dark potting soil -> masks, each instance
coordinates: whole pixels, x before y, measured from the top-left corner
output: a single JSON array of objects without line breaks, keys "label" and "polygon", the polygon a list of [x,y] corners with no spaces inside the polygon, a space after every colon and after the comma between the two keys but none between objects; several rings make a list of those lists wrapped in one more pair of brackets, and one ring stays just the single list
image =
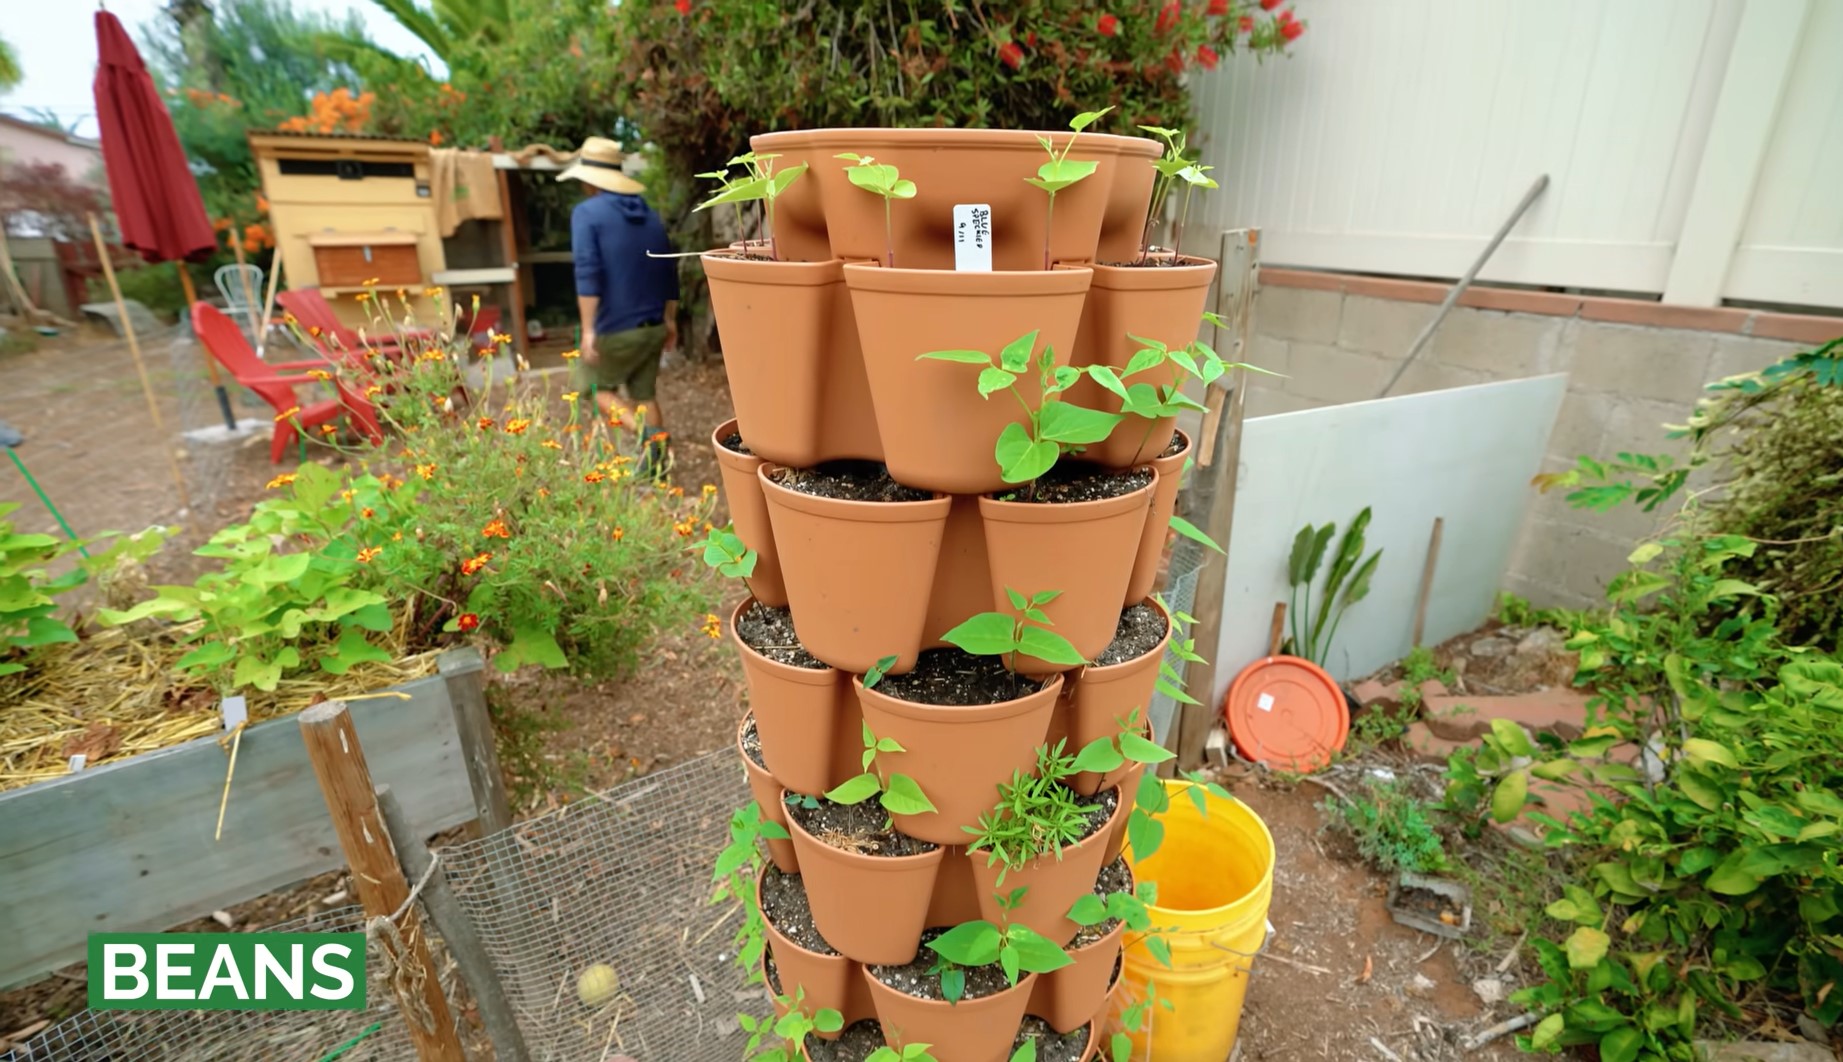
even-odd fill
[{"label": "dark potting soil", "polygon": [[743,612],[737,622],[737,633],[745,644],[762,655],[778,663],[799,668],[819,670],[827,666],[804,648],[797,637],[789,609],[769,607],[756,602]]},{"label": "dark potting soil", "polygon": [[[1117,857],[1114,861],[1103,868],[1095,883],[1093,893],[1104,900],[1107,895],[1117,892],[1131,892],[1136,885],[1130,868],[1123,857]],[[1098,942],[1114,929],[1119,923],[1117,919],[1108,919],[1093,926],[1081,928],[1069,946],[1070,951]]]},{"label": "dark potting soil", "polygon": [[1028,695],[1041,689],[1041,681],[1007,671],[1000,657],[974,656],[956,648],[927,650],[920,654],[916,667],[905,675],[887,675],[876,687],[876,691],[907,702],[945,706],[974,706],[1000,703]]},{"label": "dark potting soil", "polygon": [[1141,259],[1137,258],[1131,260],[1099,263],[1102,265],[1114,268],[1172,268],[1182,265],[1195,265],[1197,262],[1172,256],[1169,252],[1159,252]]},{"label": "dark potting soil", "polygon": [[771,951],[763,950],[763,965],[765,978],[772,993],[776,996],[780,996],[782,992],[781,980],[778,974],[778,969]]},{"label": "dark potting soil", "polygon": [[736,453],[747,456],[753,456],[752,452],[747,446],[739,432],[733,431],[721,439],[720,443],[724,448]]},{"label": "dark potting soil", "polygon": [[747,718],[741,733],[740,742],[746,756],[759,767],[766,771],[765,760],[763,756],[759,735],[752,712]]},{"label": "dark potting soil", "polygon": [[862,1062],[878,1049],[885,1046],[883,1031],[877,1019],[864,1019],[846,1027],[837,1039],[831,1041],[823,1040],[815,1034],[808,1034],[805,1043],[806,1053],[811,1062]]},{"label": "dark potting soil", "polygon": [[[940,957],[925,945],[947,931],[945,926],[924,931],[916,957],[907,964],[885,966],[873,965],[865,967],[878,981],[901,992],[921,999],[944,1001],[941,991],[939,974],[928,973]],[[1009,988],[1002,966],[996,962],[984,966],[964,967],[965,985],[962,1002],[990,996]]]},{"label": "dark potting soil", "polygon": [[1435,891],[1412,886],[1404,886],[1397,891],[1396,906],[1403,911],[1421,914],[1449,925],[1458,926],[1462,918],[1462,912],[1449,897]]},{"label": "dark potting soil", "polygon": [[1087,1046],[1089,1035],[1089,1027],[1084,1025],[1066,1034],[1060,1034],[1044,1019],[1034,1016],[1026,1016],[1022,1021],[1013,1044],[1014,1052],[1022,1046],[1027,1039],[1036,1039],[1036,1059],[1040,1062],[1079,1062]]},{"label": "dark potting soil", "polygon": [[825,463],[809,469],[779,469],[772,475],[776,483],[789,489],[815,496],[841,500],[869,502],[915,502],[932,500],[933,493],[900,485],[890,475],[886,466],[877,462],[854,460],[839,460]]},{"label": "dark potting soil", "polygon": [[821,797],[810,797],[788,794],[786,801],[788,814],[804,829],[816,839],[838,849],[872,856],[899,857],[920,854],[934,850],[937,846],[899,832],[890,824],[888,815],[874,798],[855,805],[841,805]]},{"label": "dark potting soil", "polygon": [[1090,663],[1094,666],[1109,666],[1136,659],[1157,648],[1167,632],[1167,622],[1163,614],[1155,607],[1145,604],[1138,604],[1123,610],[1118,621],[1114,638],[1104,650]]},{"label": "dark potting soil", "polygon": [[763,915],[776,930],[800,947],[817,954],[829,956],[838,954],[817,931],[801,876],[785,874],[769,865],[761,886],[761,903]]},{"label": "dark potting soil", "polygon": [[1185,448],[1185,437],[1179,432],[1174,431],[1170,443],[1159,455],[1160,458],[1173,457]]},{"label": "dark potting soil", "polygon": [[1137,468],[1123,471],[1098,468],[1078,462],[1061,462],[1029,486],[993,495],[997,500],[1008,502],[1059,504],[1099,501],[1132,493],[1145,487],[1152,482],[1153,474],[1149,468]]}]

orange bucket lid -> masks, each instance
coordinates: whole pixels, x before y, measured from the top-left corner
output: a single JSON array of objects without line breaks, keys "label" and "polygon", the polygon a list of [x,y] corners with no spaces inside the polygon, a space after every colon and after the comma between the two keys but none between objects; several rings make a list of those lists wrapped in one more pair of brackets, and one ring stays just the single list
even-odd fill
[{"label": "orange bucket lid", "polygon": [[1349,729],[1347,705],[1342,689],[1328,673],[1311,661],[1290,656],[1271,656],[1250,664],[1235,677],[1224,701],[1223,712],[1232,741],[1242,757],[1299,773],[1327,766],[1335,753],[1343,748]]}]

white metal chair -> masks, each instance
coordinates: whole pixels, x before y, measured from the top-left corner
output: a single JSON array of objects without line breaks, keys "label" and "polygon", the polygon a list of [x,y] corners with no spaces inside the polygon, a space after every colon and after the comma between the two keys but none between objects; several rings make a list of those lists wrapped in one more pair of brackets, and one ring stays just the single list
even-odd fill
[{"label": "white metal chair", "polygon": [[261,300],[264,289],[264,274],[260,267],[250,264],[230,264],[218,268],[214,275],[215,284],[224,300],[229,315],[238,320],[248,334],[252,346],[259,345],[263,323],[260,319],[262,312]]}]

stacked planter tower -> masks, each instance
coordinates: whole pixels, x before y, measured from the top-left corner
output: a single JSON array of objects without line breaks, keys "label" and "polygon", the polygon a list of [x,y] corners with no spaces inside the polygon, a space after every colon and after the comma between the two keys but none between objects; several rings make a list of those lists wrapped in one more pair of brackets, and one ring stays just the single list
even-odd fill
[{"label": "stacked planter tower", "polygon": [[[1147,338],[1180,349],[1196,336],[1215,264],[1141,253],[1161,144],[1131,136],[979,130],[841,129],[760,134],[751,146],[780,172],[807,168],[774,191],[771,243],[742,244],[703,255],[737,415],[712,437],[751,595],[729,618],[751,693],[737,741],[770,841],[753,899],[767,935],[763,967],[782,1008],[838,1012],[813,1038],[878,1036],[892,1048],[925,1043],[938,1062],[1006,1062],[1025,1034],[1040,1037],[1046,1059],[1102,1058],[1129,925],[1120,918],[1071,918],[1083,898],[1133,889],[1121,853],[1146,758],[1146,712],[1176,623],[1152,594],[1189,441],[1167,416],[1125,416],[1100,439],[1061,440],[1041,411],[1058,402],[1118,415],[1133,383],[1174,390],[1180,369],[1168,361],[1128,373]],[[1004,823],[1002,806],[1055,758],[1109,739],[1124,752],[1098,769],[1062,770],[1048,799],[1081,822],[1054,852],[1001,862],[974,832]],[[977,921],[993,927],[1012,955],[991,964],[943,963],[927,943]],[[1006,433],[1047,452],[1055,469],[1023,484],[1001,464]],[[1093,169],[1051,196],[1030,182],[1058,152]],[[894,166],[902,185],[875,192],[852,167]],[[1041,939],[1066,957],[1035,973],[1028,955]],[[1104,386],[1086,367],[1111,366],[1123,387]],[[1009,630],[1010,651],[980,647]]]}]

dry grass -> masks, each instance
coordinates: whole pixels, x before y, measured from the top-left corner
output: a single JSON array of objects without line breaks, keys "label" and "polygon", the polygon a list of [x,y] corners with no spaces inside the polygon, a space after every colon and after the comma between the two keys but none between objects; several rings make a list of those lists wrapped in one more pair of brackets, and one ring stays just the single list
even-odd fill
[{"label": "dry grass", "polygon": [[[0,792],[69,773],[69,757],[82,753],[86,768],[221,733],[220,693],[203,681],[176,672],[174,665],[191,647],[183,641],[194,625],[159,628],[145,624],[87,631],[79,642],[46,646],[26,672],[0,677]],[[245,690],[251,724],[288,715],[320,700],[354,696],[433,674],[439,649],[405,655],[406,633],[402,620],[382,646],[394,654],[391,663],[362,663],[344,675],[318,673],[283,679],[274,691]]]}]

